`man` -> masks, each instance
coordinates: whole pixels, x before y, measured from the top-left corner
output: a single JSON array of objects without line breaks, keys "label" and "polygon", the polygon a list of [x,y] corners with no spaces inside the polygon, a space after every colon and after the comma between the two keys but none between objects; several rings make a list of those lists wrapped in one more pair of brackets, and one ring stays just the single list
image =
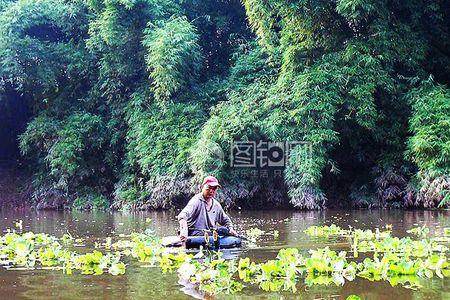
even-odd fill
[{"label": "man", "polygon": [[202,191],[191,198],[191,199],[183,210],[179,213],[178,218],[180,226],[180,239],[185,247],[185,245],[188,236],[200,236],[204,234],[204,230],[210,230],[219,226],[224,226],[229,229],[231,235],[238,236],[229,217],[224,211],[222,207],[218,201],[214,200],[214,197],[220,185],[217,179],[211,175],[204,178],[202,185]]}]

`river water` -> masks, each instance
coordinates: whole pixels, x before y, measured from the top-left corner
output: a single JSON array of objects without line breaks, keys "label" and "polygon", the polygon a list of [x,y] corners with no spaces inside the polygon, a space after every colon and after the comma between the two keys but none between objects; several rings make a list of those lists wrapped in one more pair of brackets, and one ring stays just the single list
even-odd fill
[{"label": "river water", "polygon": [[[278,231],[278,237],[268,234],[262,236],[255,249],[244,246],[241,250],[228,253],[229,256],[249,257],[257,261],[273,260],[280,248],[295,247],[305,251],[309,249],[327,246],[337,250],[349,250],[346,245],[323,241],[308,237],[302,232],[308,227],[314,225],[336,224],[344,228],[350,226],[354,228],[371,229],[389,224],[393,224],[393,234],[400,237],[406,235],[406,230],[418,225],[427,225],[432,233],[446,227],[450,227],[450,211],[362,210],[345,211],[333,210],[302,212],[296,212],[284,210],[267,210],[265,211],[234,211],[230,213],[238,233],[256,227],[268,232]],[[117,276],[106,274],[98,276],[81,274],[65,275],[60,271],[50,270],[10,270],[0,269],[0,299],[191,299],[200,295],[193,290],[179,284],[177,273],[163,274],[159,268],[144,268],[134,261],[129,261],[125,275]],[[68,231],[74,236],[87,238],[86,246],[96,239],[143,231],[147,228],[152,228],[158,236],[174,235],[177,225],[175,218],[177,211],[139,212],[89,212],[23,211],[0,210],[0,225],[2,229],[13,227],[16,220],[23,220],[23,231],[44,232],[60,237]],[[246,287],[239,295],[228,296],[224,295],[216,296],[215,299],[343,299],[352,294],[358,295],[363,299],[450,299],[450,278],[440,279],[436,277],[421,281],[422,288],[416,291],[399,286],[393,287],[387,282],[373,282],[358,278],[341,286],[330,285],[309,287],[299,284],[297,293],[269,293],[252,286]]]}]

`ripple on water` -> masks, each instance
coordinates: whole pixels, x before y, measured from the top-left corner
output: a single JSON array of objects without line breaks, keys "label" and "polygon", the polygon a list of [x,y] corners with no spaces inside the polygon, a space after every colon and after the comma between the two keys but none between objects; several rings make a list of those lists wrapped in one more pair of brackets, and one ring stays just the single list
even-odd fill
[{"label": "ripple on water", "polygon": [[[359,210],[349,211],[334,210],[299,212],[284,210],[271,210],[269,211],[243,211],[230,213],[237,230],[242,233],[251,228],[257,227],[265,232],[255,247],[245,246],[241,249],[228,251],[228,257],[249,257],[256,261],[263,261],[274,258],[281,248],[294,247],[306,252],[310,249],[327,246],[337,250],[348,250],[348,244],[341,239],[326,240],[308,237],[303,231],[310,226],[335,224],[345,228],[351,227],[365,229],[383,227],[387,224],[393,224],[393,234],[397,236],[405,236],[407,230],[416,225],[430,227],[431,234],[445,227],[450,227],[450,211]],[[183,299],[195,296],[195,291],[179,284],[177,274],[162,274],[158,268],[141,268],[137,262],[130,262],[125,275],[121,276],[104,275],[100,276],[89,276],[77,274],[68,276],[56,271],[43,270],[15,271],[0,270],[0,293],[2,299],[46,299],[50,298],[73,299]],[[23,220],[23,229],[60,236],[68,231],[75,237],[89,237],[86,243],[108,236],[117,236],[135,231],[143,231],[149,227],[153,228],[159,236],[174,235],[177,230],[176,211],[144,212],[90,212],[18,211],[14,212],[1,210],[0,215],[0,228],[13,227],[16,220]],[[417,292],[400,287],[392,287],[386,282],[372,282],[358,278],[341,287],[331,286],[300,286],[297,295],[287,293],[273,294],[263,292],[256,287],[247,287],[241,294],[233,296],[221,296],[217,298],[242,299],[299,299],[342,299],[351,294],[358,294],[370,299],[450,299],[450,279],[433,279],[420,282],[425,287]],[[274,236],[276,230],[278,234]]]}]

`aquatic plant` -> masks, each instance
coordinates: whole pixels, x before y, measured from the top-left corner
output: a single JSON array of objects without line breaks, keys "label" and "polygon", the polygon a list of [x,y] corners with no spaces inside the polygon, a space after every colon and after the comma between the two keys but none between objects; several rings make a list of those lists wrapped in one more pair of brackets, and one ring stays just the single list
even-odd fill
[{"label": "aquatic plant", "polygon": [[429,228],[424,225],[421,227],[416,227],[411,229],[407,231],[409,233],[415,235],[419,237],[426,237],[429,233],[430,232]]},{"label": "aquatic plant", "polygon": [[[312,226],[304,231],[309,236],[325,238],[346,238],[356,258],[359,252],[367,253],[365,252],[383,253],[387,252],[398,253],[406,256],[425,257],[434,252],[438,252],[442,253],[448,251],[448,247],[440,242],[447,242],[450,240],[445,237],[434,237],[430,239],[425,239],[415,240],[410,237],[406,237],[400,238],[392,236],[392,225],[386,225],[387,230],[380,231],[379,227],[374,230],[369,229],[364,230],[360,229],[353,229],[345,230],[333,224],[329,226]],[[430,231],[426,226],[409,229],[407,232],[422,237],[427,235]],[[445,236],[445,228],[444,233]]]},{"label": "aquatic plant", "polygon": [[248,258],[241,258],[238,263],[238,274],[239,278],[245,282],[249,282],[254,278],[256,273],[260,272],[260,265],[250,261],[250,258],[246,257]]},{"label": "aquatic plant", "polygon": [[193,255],[188,255],[184,252],[179,252],[175,254],[165,252],[158,256],[159,266],[162,270],[163,272],[172,271],[179,268],[184,262],[191,259]]},{"label": "aquatic plant", "polygon": [[200,284],[199,285],[200,290],[204,291],[210,294],[215,294],[222,293],[233,294],[242,290],[243,288],[243,284],[234,279],[234,275],[237,269],[234,261],[228,261],[220,257],[220,254],[219,257],[210,259],[208,258],[200,264],[198,264],[197,272],[195,276],[191,278],[191,282]]},{"label": "aquatic plant", "polygon": [[[104,273],[105,271],[113,275],[125,274],[126,265],[120,261],[121,254],[118,252],[105,254],[96,250],[83,254],[79,254],[68,249],[64,249],[63,245],[67,243],[69,238],[66,234],[60,239],[54,236],[42,233],[36,234],[32,232],[27,232],[20,234],[13,232],[8,232],[0,238],[0,264],[6,267],[25,267],[29,268],[46,267],[50,267],[56,269],[61,269],[67,274],[71,274],[73,270],[77,270],[84,274],[94,274],[99,275]],[[74,239],[70,237],[70,242]]]},{"label": "aquatic plant", "polygon": [[138,258],[140,262],[152,263],[153,265],[157,260],[157,258],[160,253],[161,249],[160,247],[155,247],[157,244],[155,242],[147,240],[143,240],[138,237],[135,236],[132,241],[134,242],[130,244],[132,247],[131,255],[136,258]]},{"label": "aquatic plant", "polygon": [[[311,256],[305,261],[305,267],[307,268],[308,276],[315,276],[320,275],[325,276],[332,277],[333,281],[336,285],[343,285],[345,280],[343,279],[345,278],[350,281],[354,279],[356,274],[356,264],[353,262],[349,263],[346,258],[347,252],[343,251],[338,252],[332,251],[327,247],[323,249],[311,250],[310,251]],[[310,282],[315,284],[318,282],[310,281]]]},{"label": "aquatic plant", "polygon": [[255,227],[248,229],[245,233],[247,238],[254,242],[261,236],[265,233],[264,231],[256,227]]},{"label": "aquatic plant", "polygon": [[311,226],[307,228],[304,232],[308,235],[314,237],[321,237],[325,238],[334,237],[349,237],[353,239],[362,240],[382,239],[390,236],[391,232],[390,230],[381,231],[377,227],[374,232],[370,229],[363,230],[361,229],[356,229],[352,230],[351,228],[347,230],[340,227],[334,224],[330,225],[318,226]]},{"label": "aquatic plant", "polygon": [[[0,237],[0,263],[3,267],[48,268],[60,270],[67,274],[77,271],[83,274],[100,275],[104,273],[119,275],[126,273],[126,264],[123,259],[134,259],[148,266],[157,266],[164,272],[177,272],[179,277],[197,286],[199,290],[212,295],[221,293],[232,294],[239,292],[248,284],[257,286],[265,291],[284,291],[297,292],[297,285],[302,279],[307,286],[320,285],[344,285],[346,281],[351,281],[358,277],[373,281],[387,280],[393,287],[398,285],[415,290],[421,288],[419,278],[450,277],[450,262],[447,256],[448,248],[445,243],[449,242],[445,228],[442,236],[418,239],[410,236],[399,238],[391,235],[391,226],[385,231],[365,229],[343,229],[335,225],[329,226],[313,226],[304,231],[308,234],[317,237],[333,239],[337,237],[345,239],[349,251],[336,251],[328,247],[301,252],[294,248],[281,249],[275,258],[262,262],[256,262],[247,257],[236,260],[225,260],[219,252],[201,250],[196,256],[188,254],[181,249],[173,250],[162,247],[160,241],[151,230],[139,233],[109,237],[100,241],[94,241],[96,250],[80,254],[73,250],[76,239],[68,233],[59,238],[47,234],[28,232],[19,233],[10,230]],[[358,252],[374,253],[358,262],[352,259],[358,257]],[[429,232],[423,226],[419,229],[412,228],[409,233]]]},{"label": "aquatic plant", "polygon": [[305,233],[310,236],[319,237],[340,236],[348,235],[349,231],[345,230],[340,227],[336,225],[333,224],[329,226],[311,226],[304,230]]},{"label": "aquatic plant", "polygon": [[450,228],[444,228],[444,234],[446,237],[450,237]]}]

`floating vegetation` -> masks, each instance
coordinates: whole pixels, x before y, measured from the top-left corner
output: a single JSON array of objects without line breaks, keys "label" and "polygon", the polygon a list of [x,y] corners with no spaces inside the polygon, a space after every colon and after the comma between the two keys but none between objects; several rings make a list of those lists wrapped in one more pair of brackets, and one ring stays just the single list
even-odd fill
[{"label": "floating vegetation", "polygon": [[424,225],[425,226],[420,227],[416,227],[409,230],[407,232],[411,234],[415,235],[419,237],[425,238],[429,233],[429,228]]},{"label": "floating vegetation", "polygon": [[307,229],[304,231],[307,235],[317,237],[342,236],[349,235],[350,231],[349,230],[345,230],[340,227],[336,225],[333,224],[329,226],[311,226]]},{"label": "floating vegetation", "polygon": [[[346,238],[349,242],[355,257],[357,257],[359,252],[365,253],[369,252],[380,253],[395,253],[400,254],[406,257],[412,256],[417,257],[426,257],[430,255],[434,252],[445,253],[450,249],[441,243],[449,243],[450,239],[446,234],[445,228],[443,237],[434,237],[430,239],[423,238],[419,240],[415,240],[410,237],[406,237],[400,238],[392,236],[392,225],[387,225],[388,230],[380,231],[379,227],[373,231],[369,229],[365,230],[357,229],[351,229],[345,230],[333,224],[329,226],[312,226],[304,231],[307,235],[314,237],[339,238]],[[424,227],[417,227],[407,231],[409,233],[419,237],[423,237],[429,234],[429,228]]]},{"label": "floating vegetation", "polygon": [[244,288],[243,284],[235,279],[235,274],[237,271],[235,261],[222,259],[219,251],[201,261],[193,260],[189,257],[185,260],[178,270],[178,273],[182,279],[191,281],[190,282],[198,285],[199,289],[210,294],[216,294],[220,293],[233,294],[240,291]]},{"label": "floating vegetation", "polygon": [[[308,228],[305,232],[312,236],[329,237],[341,237],[348,240],[349,249],[353,251],[353,256],[346,251],[336,251],[326,248],[311,250],[305,255],[301,254],[298,249],[290,248],[280,250],[276,259],[260,263],[253,262],[248,258],[241,258],[238,262],[236,269],[234,262],[228,262],[221,259],[214,260],[208,259],[204,262],[197,261],[189,258],[183,263],[178,272],[183,278],[199,285],[200,290],[206,291],[211,294],[224,293],[234,293],[243,288],[243,284],[239,284],[239,279],[245,284],[254,284],[266,291],[287,291],[296,292],[298,283],[302,280],[307,286],[318,285],[344,285],[346,281],[351,281],[358,277],[373,281],[386,280],[393,286],[400,285],[407,288],[414,289],[420,288],[420,279],[436,276],[441,278],[450,276],[450,264],[446,255],[448,247],[433,240],[414,240],[410,237],[400,238],[391,236],[392,226],[387,226],[385,231],[353,229],[345,230],[335,225],[319,227],[315,226]],[[368,257],[359,262],[350,260],[358,257],[358,252],[373,252],[373,257]]]},{"label": "floating vegetation", "polygon": [[115,275],[125,274],[126,265],[120,261],[120,253],[111,253],[105,254],[96,250],[84,254],[80,254],[62,247],[69,241],[67,234],[60,239],[43,233],[36,234],[32,232],[27,232],[20,234],[9,230],[6,234],[0,237],[0,264],[6,268],[24,268],[28,269],[45,268],[59,269],[68,274],[72,274],[73,270],[78,270],[82,274],[94,274],[99,275],[105,272]]},{"label": "floating vegetation", "polygon": [[[46,234],[29,232],[19,233],[10,230],[0,237],[0,266],[11,269],[33,269],[37,268],[61,270],[66,274],[70,274],[74,271],[84,274],[100,275],[105,273],[119,275],[126,273],[126,261],[133,260],[140,262],[143,267],[158,267],[164,272],[176,272],[181,279],[191,283],[207,294],[233,294],[241,291],[247,285],[254,285],[265,291],[285,291],[296,293],[300,283],[307,286],[320,285],[333,285],[340,286],[358,277],[373,281],[387,280],[393,287],[398,285],[412,289],[421,289],[420,278],[450,277],[450,263],[447,256],[450,239],[447,228],[443,230],[442,235],[429,238],[423,238],[430,233],[427,227],[416,227],[407,232],[413,235],[401,238],[392,236],[392,228],[388,227],[384,230],[343,229],[335,225],[328,226],[313,226],[304,231],[310,236],[323,238],[344,239],[348,245],[348,251],[336,251],[327,247],[302,252],[294,248],[281,249],[275,259],[262,262],[251,261],[249,257],[236,260],[225,260],[220,252],[202,251],[194,256],[185,252],[181,249],[169,249],[161,246],[160,241],[149,228],[145,232],[115,237],[107,237],[102,241],[94,241],[95,250],[82,254],[75,252],[76,244],[83,241],[73,237],[68,233],[59,238]],[[264,232],[253,229],[246,234],[255,238]],[[357,259],[360,252],[372,254],[362,259]]]},{"label": "floating vegetation", "polygon": [[254,243],[261,238],[261,236],[265,235],[267,236],[271,236],[275,239],[278,239],[279,235],[279,231],[277,230],[268,231],[264,231],[256,227],[254,227],[245,231],[245,238],[249,241]]},{"label": "floating vegetation", "polygon": [[347,237],[359,240],[363,240],[382,239],[391,236],[391,225],[387,225],[385,231],[381,231],[378,228],[374,231],[369,229],[365,230],[357,229],[352,230],[352,228],[347,230],[333,224],[329,226],[312,226],[304,231],[307,235],[314,237],[326,238],[335,237]]},{"label": "floating vegetation", "polygon": [[266,232],[256,227],[253,228],[249,228],[251,229],[246,230],[246,237],[250,240],[254,242]]}]

